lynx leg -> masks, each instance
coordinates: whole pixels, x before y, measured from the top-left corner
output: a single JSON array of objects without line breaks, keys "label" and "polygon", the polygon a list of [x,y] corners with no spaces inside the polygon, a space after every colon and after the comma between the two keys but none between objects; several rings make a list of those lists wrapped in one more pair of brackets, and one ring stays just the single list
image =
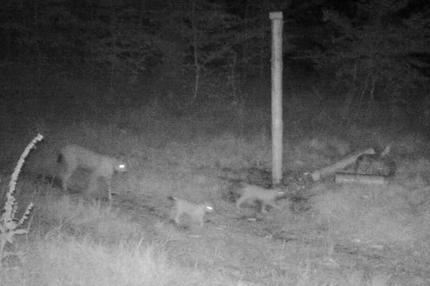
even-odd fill
[{"label": "lynx leg", "polygon": [[282,207],[275,203],[274,203],[270,205],[272,206],[272,207],[277,210],[282,210]]},{"label": "lynx leg", "polygon": [[90,178],[86,192],[87,192],[86,196],[91,196],[91,194],[97,190],[97,184],[98,176],[94,174],[93,173],[90,177]]},{"label": "lynx leg", "polygon": [[179,216],[176,203],[178,202],[175,202],[175,204],[171,210],[170,213],[170,220],[173,220],[178,226],[179,222]]},{"label": "lynx leg", "polygon": [[112,200],[112,196],[111,179],[106,179],[107,188],[108,194],[108,201],[111,202]]},{"label": "lynx leg", "polygon": [[179,222],[180,214],[177,210],[175,213],[174,220],[177,225],[179,225],[180,221]]},{"label": "lynx leg", "polygon": [[272,201],[270,201],[263,203],[264,205],[264,211],[262,211],[262,213],[266,213],[267,211],[267,206],[269,205],[273,208],[277,210],[281,210],[281,207],[276,204],[276,202],[271,200]]},{"label": "lynx leg", "polygon": [[71,176],[72,176],[73,170],[66,170],[61,177],[62,177],[61,179],[62,185],[62,189],[65,191],[67,191],[68,187],[68,182]]},{"label": "lynx leg", "polygon": [[112,201],[112,194],[110,186],[108,189],[108,201]]},{"label": "lynx leg", "polygon": [[241,204],[243,204],[246,200],[245,196],[243,196],[239,198],[236,202],[236,208],[240,209]]},{"label": "lynx leg", "polygon": [[261,206],[260,213],[266,213],[267,211],[267,204],[263,201],[261,201]]},{"label": "lynx leg", "polygon": [[204,223],[204,213],[201,217],[200,215],[199,222],[200,227],[203,227]]}]

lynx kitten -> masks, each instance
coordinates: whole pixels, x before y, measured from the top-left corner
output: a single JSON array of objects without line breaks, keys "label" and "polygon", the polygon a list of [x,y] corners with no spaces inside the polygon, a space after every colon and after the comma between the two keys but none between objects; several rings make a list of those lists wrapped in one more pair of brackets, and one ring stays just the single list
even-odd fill
[{"label": "lynx kitten", "polygon": [[91,173],[87,193],[88,195],[95,190],[97,186],[97,182],[99,178],[103,178],[107,184],[108,198],[110,201],[112,196],[111,183],[112,177],[115,172],[127,172],[126,164],[118,159],[96,153],[83,147],[76,145],[66,145],[59,153],[57,160],[57,162],[63,166],[61,174],[59,176],[62,182],[62,186],[63,190],[67,190],[69,180],[72,175],[79,167],[90,171]]},{"label": "lynx kitten", "polygon": [[253,202],[258,201],[261,205],[260,212],[265,213],[266,211],[266,207],[270,205],[272,207],[279,209],[279,208],[275,203],[276,200],[284,196],[285,196],[285,192],[279,190],[271,189],[266,189],[262,187],[254,185],[247,184],[243,184],[240,190],[241,194],[239,198],[236,202],[236,206],[239,210],[242,204],[246,202]]},{"label": "lynx kitten", "polygon": [[204,223],[204,214],[214,211],[212,205],[208,203],[200,204],[195,204],[185,200],[171,196],[170,195],[169,199],[174,201],[174,203],[170,216],[175,222],[178,226],[180,223],[180,217],[183,215],[187,215],[193,223],[198,223],[201,228]]}]

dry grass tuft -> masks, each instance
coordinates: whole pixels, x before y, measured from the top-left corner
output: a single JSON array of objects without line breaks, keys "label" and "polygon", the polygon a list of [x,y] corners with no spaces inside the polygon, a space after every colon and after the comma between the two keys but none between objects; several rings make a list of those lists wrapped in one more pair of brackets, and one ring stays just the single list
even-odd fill
[{"label": "dry grass tuft", "polygon": [[145,236],[144,231],[140,225],[132,221],[119,211],[118,209],[104,205],[98,201],[87,202],[81,199],[76,199],[65,196],[58,199],[50,197],[43,198],[45,201],[40,203],[43,207],[37,209],[37,220],[43,224],[47,224],[51,226],[51,230],[48,230],[48,236],[53,233],[62,232],[72,234],[77,237],[90,237],[98,241],[108,242],[125,241],[135,239],[139,240]]},{"label": "dry grass tuft", "polygon": [[383,187],[375,186],[363,186],[350,184],[343,186],[327,186],[323,189],[319,188],[319,194],[313,198],[312,203],[315,211],[318,215],[320,222],[327,225],[331,232],[340,240],[344,239],[356,242],[370,244],[396,244],[407,246],[416,241],[422,238],[422,234],[416,231],[420,228],[419,224],[421,215],[416,212],[405,197],[407,190],[397,185],[391,185]]},{"label": "dry grass tuft", "polygon": [[237,283],[220,274],[209,274],[196,268],[185,268],[170,261],[162,246],[152,243],[148,244],[136,243],[123,243],[108,245],[99,244],[87,239],[79,239],[68,237],[52,237],[48,239],[38,239],[32,243],[30,252],[21,271],[0,273],[0,279],[4,285],[77,285],[106,286],[113,285],[117,286],[128,285],[152,285],[156,286],[171,285],[237,285]]}]

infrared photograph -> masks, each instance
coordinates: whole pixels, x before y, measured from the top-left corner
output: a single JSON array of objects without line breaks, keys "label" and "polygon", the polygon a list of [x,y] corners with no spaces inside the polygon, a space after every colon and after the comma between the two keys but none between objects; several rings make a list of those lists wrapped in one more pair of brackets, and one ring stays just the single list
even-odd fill
[{"label": "infrared photograph", "polygon": [[2,0],[0,16],[0,286],[58,285],[63,286],[199,286],[426,286],[430,285],[430,0],[8,0]]}]

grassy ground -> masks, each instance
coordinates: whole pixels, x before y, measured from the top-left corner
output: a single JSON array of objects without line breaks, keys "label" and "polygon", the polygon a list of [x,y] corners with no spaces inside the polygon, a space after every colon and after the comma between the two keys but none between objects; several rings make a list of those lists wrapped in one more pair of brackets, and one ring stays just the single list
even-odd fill
[{"label": "grassy ground", "polygon": [[[242,113],[235,107],[224,107],[214,112],[203,108],[197,113],[182,117],[164,116],[163,109],[155,104],[142,109],[132,108],[110,113],[109,121],[100,116],[95,120],[76,120],[69,123],[48,121],[29,131],[11,131],[1,145],[4,151],[1,183],[4,189],[15,160],[37,129],[47,138],[30,156],[19,180],[16,195],[21,209],[31,200],[35,203],[29,234],[21,237],[7,249],[18,255],[6,258],[0,273],[1,285],[312,285],[370,285],[374,286],[397,285],[430,285],[430,267],[430,206],[428,141],[418,134],[403,133],[375,128],[347,127],[340,132],[323,128],[300,129],[300,123],[288,120],[285,144],[285,184],[290,199],[279,201],[280,210],[273,209],[265,215],[256,215],[252,206],[238,211],[228,195],[238,180],[266,186],[270,179],[270,147],[268,110],[243,108]],[[97,152],[114,156],[124,155],[129,166],[129,173],[115,177],[113,187],[116,194],[111,207],[104,200],[83,201],[79,192],[85,185],[85,180],[77,176],[73,185],[77,192],[63,193],[55,182],[46,181],[40,176],[53,177],[57,172],[56,155],[59,148],[68,143],[79,144]],[[330,178],[317,183],[310,182],[304,174],[337,161],[351,152],[368,147],[381,148],[391,142],[393,154],[398,166],[396,176],[385,186],[366,186],[354,184],[336,185]],[[211,201],[216,211],[208,215],[204,229],[183,229],[169,222],[171,203],[167,198],[170,194],[196,202]]]}]

